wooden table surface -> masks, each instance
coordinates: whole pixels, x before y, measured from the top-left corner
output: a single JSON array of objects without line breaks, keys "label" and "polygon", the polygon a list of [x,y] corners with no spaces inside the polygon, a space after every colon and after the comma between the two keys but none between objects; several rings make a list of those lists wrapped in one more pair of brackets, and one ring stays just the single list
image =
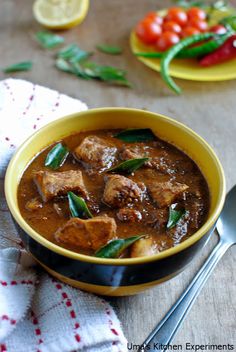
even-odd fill
[{"label": "wooden table surface", "polygon": [[[1,67],[23,60],[31,60],[35,63],[32,72],[14,74],[14,77],[23,78],[54,89],[82,100],[90,107],[119,106],[142,108],[168,115],[190,126],[210,143],[218,154],[225,170],[228,190],[236,183],[236,163],[235,159],[236,143],[236,80],[232,81],[207,83],[176,80],[185,92],[180,96],[175,96],[164,85],[159,75],[146,67],[133,57],[129,48],[129,31],[143,14],[151,10],[170,5],[169,1],[145,0],[96,0],[92,1],[88,16],[82,25],[64,33],[67,43],[77,42],[84,49],[93,50],[96,44],[107,42],[121,45],[124,49],[124,55],[114,57],[103,54],[96,54],[95,58],[99,62],[118,66],[127,70],[129,79],[133,84],[133,89],[111,87],[99,82],[81,80],[56,70],[54,66],[53,53],[40,48],[33,38],[34,33],[41,28],[33,19],[31,8],[32,0],[1,0],[0,15],[0,36],[1,50],[0,63]],[[173,342],[184,345],[187,341],[193,344],[221,344],[236,343],[236,277],[235,273],[236,263],[236,250],[231,248],[213,273]],[[171,280],[138,296],[110,299],[122,322],[124,331],[130,343],[138,344],[142,342],[171,306],[189,283],[217,241],[215,234],[202,252],[183,273]],[[7,77],[0,73],[0,79]]]}]

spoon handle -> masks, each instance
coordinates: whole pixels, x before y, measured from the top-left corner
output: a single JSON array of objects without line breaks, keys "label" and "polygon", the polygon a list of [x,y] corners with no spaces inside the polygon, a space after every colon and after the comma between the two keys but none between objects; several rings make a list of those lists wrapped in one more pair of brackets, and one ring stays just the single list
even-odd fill
[{"label": "spoon handle", "polygon": [[230,246],[230,244],[220,240],[200,270],[196,275],[190,284],[185,290],[181,296],[145,341],[144,340],[143,346],[147,346],[145,350],[150,352],[159,351],[166,351],[166,347],[172,340],[178,330],[191,307],[201,290],[206,281],[221,258]]}]

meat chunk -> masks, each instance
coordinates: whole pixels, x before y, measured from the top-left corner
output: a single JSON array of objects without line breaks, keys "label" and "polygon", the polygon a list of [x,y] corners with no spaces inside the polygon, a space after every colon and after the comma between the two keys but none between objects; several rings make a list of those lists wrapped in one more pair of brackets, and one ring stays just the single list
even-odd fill
[{"label": "meat chunk", "polygon": [[131,250],[131,256],[132,258],[136,257],[151,256],[158,253],[159,251],[157,245],[153,240],[151,237],[146,237],[140,239],[133,244]]},{"label": "meat chunk", "polygon": [[103,197],[103,201],[107,204],[113,207],[118,208],[137,202],[142,201],[144,193],[146,188],[143,183],[136,183],[130,179],[126,177],[119,175],[113,175],[109,176],[105,186]]},{"label": "meat chunk", "polygon": [[186,184],[182,184],[177,182],[168,181],[166,182],[160,182],[154,183],[149,186],[149,190],[151,195],[153,199],[157,204],[160,208],[167,206],[169,206],[174,201],[185,191],[189,188]]},{"label": "meat chunk", "polygon": [[82,142],[75,150],[74,152],[77,158],[78,159],[92,167],[98,170],[103,171],[106,169],[111,167],[114,160],[117,149],[111,144],[96,136],[87,136]]},{"label": "meat chunk", "polygon": [[117,217],[120,221],[125,222],[140,222],[142,219],[142,214],[138,210],[126,208],[121,208],[117,213]]},{"label": "meat chunk", "polygon": [[56,231],[55,235],[55,239],[60,242],[69,245],[76,246],[79,248],[86,250],[90,249],[95,251],[106,244],[109,241],[115,238],[116,234],[116,228],[117,228],[115,220],[113,218],[106,216],[100,216],[85,220],[78,218],[72,218],[63,226]]},{"label": "meat chunk", "polygon": [[160,209],[155,209],[155,210],[150,212],[149,218],[146,222],[146,224],[151,226],[158,230],[159,231],[165,231],[166,229],[167,221],[168,223],[169,212],[168,208],[158,208]]},{"label": "meat chunk", "polygon": [[55,197],[62,195],[66,195],[68,191],[75,191],[82,196],[86,198],[87,196],[87,192],[83,181],[82,172],[79,170],[68,170],[70,171],[58,172],[54,172],[42,171],[36,172],[34,176],[34,180],[41,195],[43,200],[46,202]]},{"label": "meat chunk", "polygon": [[[138,158],[150,157],[150,150],[149,152],[150,147],[141,145],[137,145],[135,146],[125,147],[121,152],[120,156],[123,160],[127,160],[131,159]],[[152,163],[149,159],[148,161],[146,161],[144,165],[151,167],[152,167]]]}]

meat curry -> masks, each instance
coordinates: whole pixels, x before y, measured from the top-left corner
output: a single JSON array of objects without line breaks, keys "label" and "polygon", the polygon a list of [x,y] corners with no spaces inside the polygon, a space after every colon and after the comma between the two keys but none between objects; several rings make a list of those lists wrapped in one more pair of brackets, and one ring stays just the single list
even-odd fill
[{"label": "meat curry", "polygon": [[103,130],[75,133],[41,151],[31,162],[24,172],[18,188],[18,202],[21,214],[27,223],[42,236],[61,247],[83,254],[107,258],[116,258],[149,256],[175,246],[196,232],[204,222],[207,216],[209,205],[209,193],[207,184],[199,168],[187,155],[172,145],[158,138],[148,129],[131,129],[127,130]]}]

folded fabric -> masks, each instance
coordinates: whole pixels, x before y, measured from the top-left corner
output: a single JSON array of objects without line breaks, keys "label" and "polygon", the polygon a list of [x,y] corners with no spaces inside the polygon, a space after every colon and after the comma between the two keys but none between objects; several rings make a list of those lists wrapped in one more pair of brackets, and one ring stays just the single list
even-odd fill
[{"label": "folded fabric", "polygon": [[71,287],[60,282],[44,272],[36,266],[32,258],[24,249],[21,241],[18,237],[13,225],[4,199],[3,186],[5,169],[16,147],[31,134],[45,124],[63,115],[88,109],[86,105],[80,101],[69,97],[47,88],[21,80],[9,79],[0,82],[0,186],[0,324],[0,352],[70,352],[74,351],[93,352],[122,352],[127,350],[127,342],[124,336],[118,319],[112,307],[103,299]]}]

